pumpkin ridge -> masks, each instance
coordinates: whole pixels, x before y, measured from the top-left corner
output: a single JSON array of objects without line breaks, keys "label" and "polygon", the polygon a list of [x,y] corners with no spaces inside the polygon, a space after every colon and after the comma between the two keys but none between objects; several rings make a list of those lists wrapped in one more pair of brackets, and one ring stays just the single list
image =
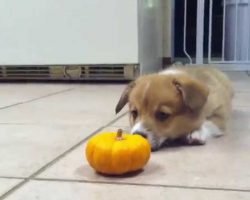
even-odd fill
[{"label": "pumpkin ridge", "polygon": [[[108,137],[109,135],[107,134],[107,138],[106,136],[105,141],[101,140],[103,142],[108,143],[109,147],[110,146],[107,151],[107,149],[103,150],[106,151],[105,153],[103,152],[99,155],[103,157],[104,155],[106,159],[104,163],[107,163],[108,165],[109,166],[105,169],[99,170],[104,173],[108,173],[108,172],[112,167],[112,159],[110,151],[112,151],[114,144],[117,141],[115,140],[111,137]],[[112,133],[114,137],[116,134],[116,133]]]}]

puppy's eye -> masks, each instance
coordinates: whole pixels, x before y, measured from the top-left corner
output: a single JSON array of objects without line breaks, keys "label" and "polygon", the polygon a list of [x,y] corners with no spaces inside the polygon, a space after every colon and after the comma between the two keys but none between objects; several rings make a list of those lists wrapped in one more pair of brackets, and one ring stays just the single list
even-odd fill
[{"label": "puppy's eye", "polygon": [[131,113],[132,116],[135,120],[138,116],[138,111],[136,110],[132,110]]},{"label": "puppy's eye", "polygon": [[159,111],[155,113],[155,118],[159,121],[163,121],[167,120],[170,115],[167,113],[160,111]]}]

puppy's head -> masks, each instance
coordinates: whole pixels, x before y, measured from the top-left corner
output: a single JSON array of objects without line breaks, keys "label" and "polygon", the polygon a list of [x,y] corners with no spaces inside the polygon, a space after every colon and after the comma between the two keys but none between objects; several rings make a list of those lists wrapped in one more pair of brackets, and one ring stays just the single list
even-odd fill
[{"label": "puppy's head", "polygon": [[132,133],[141,135],[148,139],[151,145],[152,150],[157,150],[166,139],[171,139],[180,137],[198,128],[201,124],[201,118],[200,114],[208,96],[208,88],[202,83],[194,79],[190,78],[187,74],[183,73],[184,74],[172,75],[166,75],[156,74],[143,76],[128,85],[122,94],[116,108],[116,114],[128,103],[130,112],[130,121],[132,128]]}]

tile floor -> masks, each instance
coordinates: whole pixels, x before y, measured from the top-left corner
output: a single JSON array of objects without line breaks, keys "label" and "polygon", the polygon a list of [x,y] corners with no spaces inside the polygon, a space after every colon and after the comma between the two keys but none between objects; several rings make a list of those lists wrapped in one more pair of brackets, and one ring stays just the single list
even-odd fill
[{"label": "tile floor", "polygon": [[236,92],[233,117],[229,134],[223,138],[211,140],[206,146],[189,147],[167,148],[152,154],[150,161],[142,172],[134,176],[115,178],[98,175],[89,167],[84,156],[85,143],[90,136],[102,130],[116,130],[119,126],[128,129],[128,122],[125,110],[118,117],[114,113],[114,106],[121,92],[125,85],[119,84],[6,84],[0,83],[0,177],[0,199],[15,200],[32,200],[39,199],[52,200],[112,199],[128,200],[135,199],[197,199],[202,200],[219,199],[223,200],[250,199],[250,92],[250,77],[245,72],[227,72],[233,81]]}]

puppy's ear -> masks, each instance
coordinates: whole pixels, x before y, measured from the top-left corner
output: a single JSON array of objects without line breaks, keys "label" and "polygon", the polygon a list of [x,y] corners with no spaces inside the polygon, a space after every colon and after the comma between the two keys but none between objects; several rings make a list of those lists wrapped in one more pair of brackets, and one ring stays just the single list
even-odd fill
[{"label": "puppy's ear", "polygon": [[135,82],[133,81],[129,83],[124,90],[116,106],[115,110],[116,114],[120,112],[124,106],[128,103],[129,97],[130,92],[131,92],[135,85]]},{"label": "puppy's ear", "polygon": [[209,90],[207,86],[201,82],[197,80],[188,78],[183,78],[179,79],[174,79],[173,82],[174,85],[178,91],[181,95],[183,99],[184,104],[188,107],[193,111],[196,111],[201,109],[204,105],[206,103],[209,92]]}]

